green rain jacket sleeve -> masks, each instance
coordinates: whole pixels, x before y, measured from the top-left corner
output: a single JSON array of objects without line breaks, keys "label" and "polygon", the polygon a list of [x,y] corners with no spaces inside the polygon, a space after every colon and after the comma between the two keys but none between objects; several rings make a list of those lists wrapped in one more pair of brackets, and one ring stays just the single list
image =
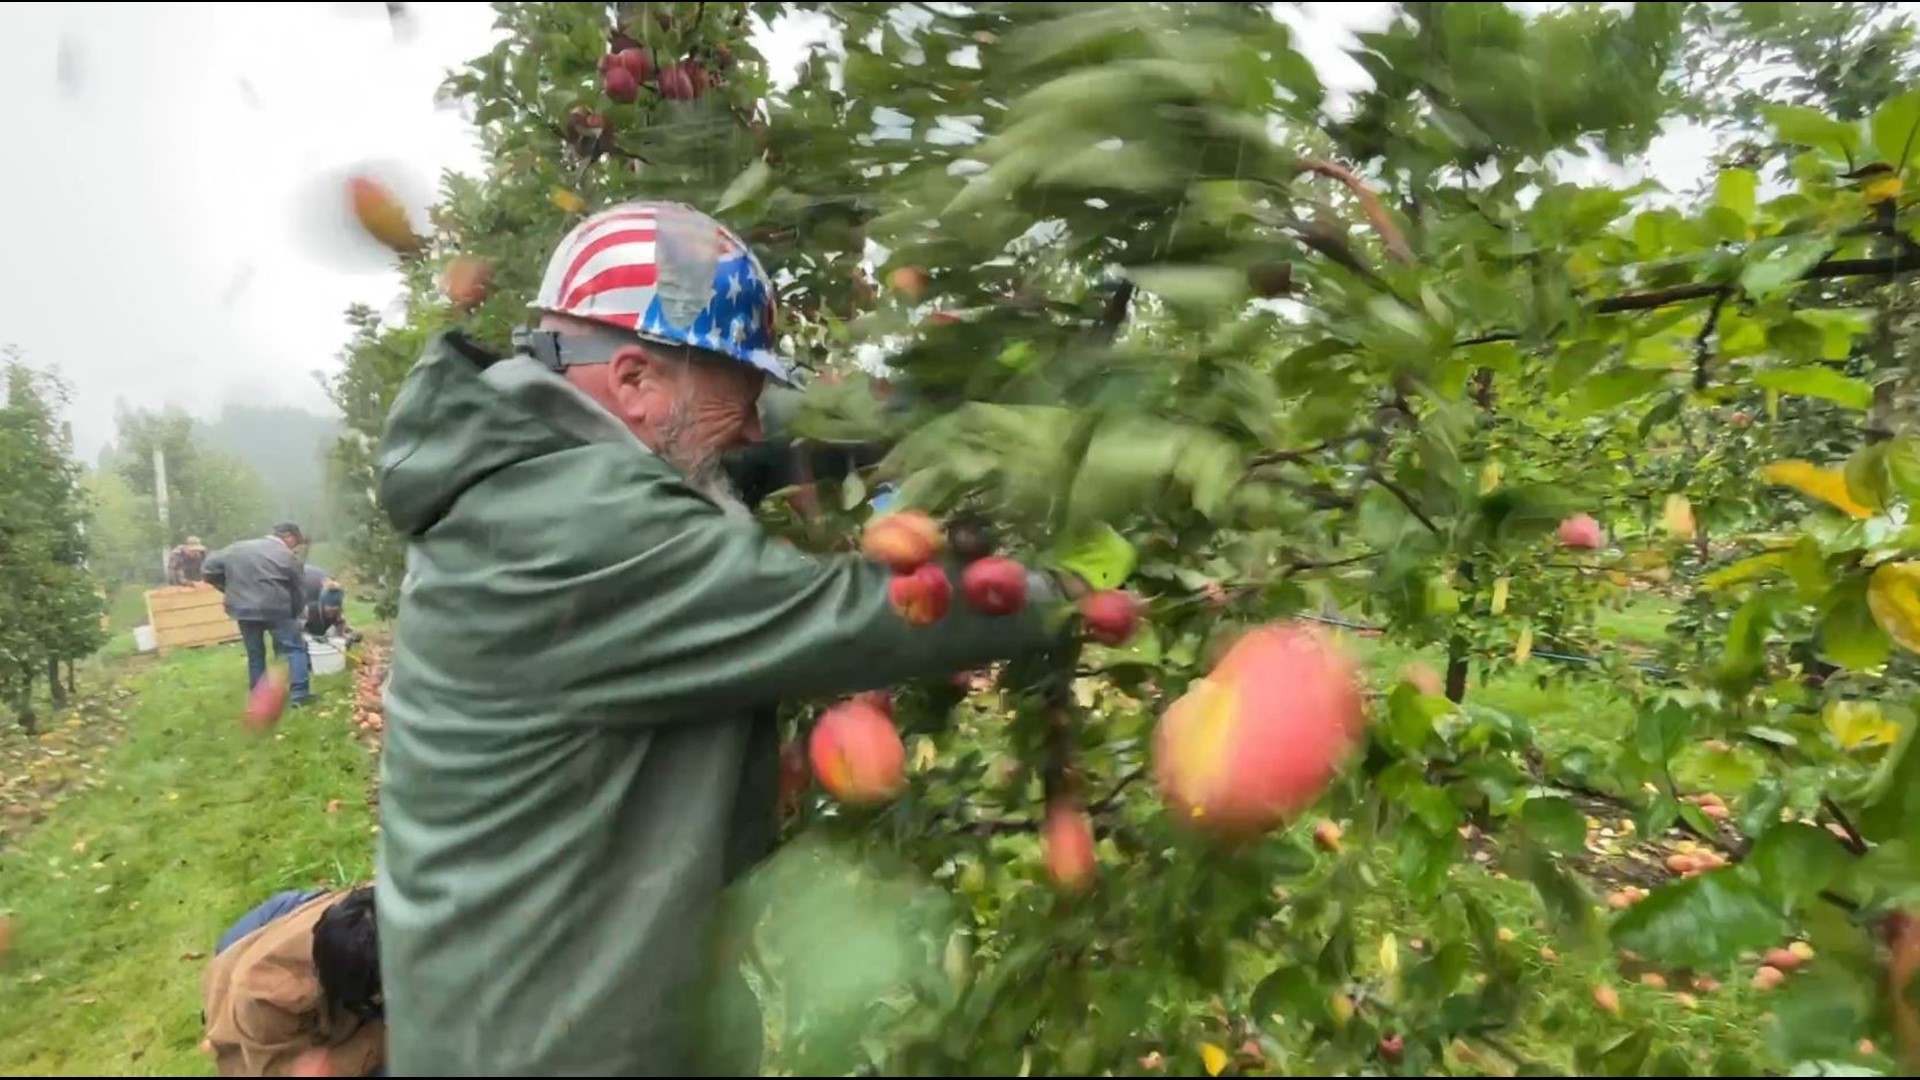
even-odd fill
[{"label": "green rain jacket sleeve", "polygon": [[[597,443],[518,463],[484,481],[467,505],[501,510],[454,514],[439,529],[471,530],[465,549],[499,547],[501,536],[521,532],[508,546],[524,554],[506,559],[504,590],[523,594],[516,608],[529,625],[527,677],[569,701],[575,715],[612,724],[689,722],[784,700],[842,694],[968,669],[1045,649],[1055,639],[1060,591],[1044,574],[1029,573],[1029,605],[1017,615],[992,617],[972,612],[956,592],[948,614],[933,626],[910,626],[889,605],[890,571],[853,554],[811,556],[772,536],[750,519],[727,514],[652,455],[627,447]],[[567,512],[538,516],[530,535],[523,507],[567,498]],[[447,625],[460,625],[463,613],[449,610]]]}]

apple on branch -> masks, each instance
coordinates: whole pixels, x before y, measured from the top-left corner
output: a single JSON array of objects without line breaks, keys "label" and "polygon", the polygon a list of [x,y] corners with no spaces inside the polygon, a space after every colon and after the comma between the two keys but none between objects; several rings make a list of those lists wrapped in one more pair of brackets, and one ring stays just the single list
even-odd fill
[{"label": "apple on branch", "polygon": [[905,781],[905,747],[890,717],[869,701],[851,700],[837,704],[824,712],[810,734],[808,749],[813,773],[827,792],[845,803],[860,805],[881,802],[896,795]]},{"label": "apple on branch", "polygon": [[1154,735],[1153,771],[1164,800],[1196,829],[1228,837],[1248,837],[1275,829],[1317,800],[1362,740],[1366,716],[1356,663],[1323,632],[1297,624],[1260,626],[1240,638],[1209,673],[1166,710]]}]

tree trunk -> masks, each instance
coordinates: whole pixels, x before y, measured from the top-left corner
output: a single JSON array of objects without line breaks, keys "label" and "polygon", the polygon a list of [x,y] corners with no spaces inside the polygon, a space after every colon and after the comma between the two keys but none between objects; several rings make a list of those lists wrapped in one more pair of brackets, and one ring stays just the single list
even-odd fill
[{"label": "tree trunk", "polygon": [[66,663],[66,683],[68,694],[77,693],[77,660],[69,659]]},{"label": "tree trunk", "polygon": [[47,672],[50,700],[55,709],[64,708],[67,700],[67,689],[60,670],[61,662],[57,659],[48,659],[47,664]]}]

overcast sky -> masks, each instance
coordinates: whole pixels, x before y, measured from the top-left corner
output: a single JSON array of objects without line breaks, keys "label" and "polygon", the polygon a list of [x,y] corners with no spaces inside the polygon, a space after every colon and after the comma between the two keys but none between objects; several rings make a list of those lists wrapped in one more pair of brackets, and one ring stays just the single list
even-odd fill
[{"label": "overcast sky", "polygon": [[[36,366],[55,366],[76,391],[69,413],[84,460],[111,438],[117,401],[148,407],[172,402],[208,414],[230,399],[289,404],[331,411],[316,374],[334,370],[346,335],[341,312],[353,301],[387,309],[399,296],[399,280],[385,261],[317,241],[328,213],[328,182],[359,161],[400,163],[424,201],[441,168],[477,169],[472,133],[456,111],[436,108],[433,93],[448,68],[483,52],[491,44],[491,11],[482,3],[410,4],[415,32],[398,42],[380,3],[274,4],[64,3],[0,6],[0,145],[8,148],[0,205],[0,342],[18,344]],[[1379,26],[1392,4],[1308,4],[1305,18],[1290,18],[1330,87],[1349,90],[1366,82],[1359,67],[1339,52],[1353,27]],[[762,49],[783,69],[797,60],[815,27],[782,26],[762,38]],[[1648,168],[1657,175],[1700,158],[1697,138],[1664,143]]]}]

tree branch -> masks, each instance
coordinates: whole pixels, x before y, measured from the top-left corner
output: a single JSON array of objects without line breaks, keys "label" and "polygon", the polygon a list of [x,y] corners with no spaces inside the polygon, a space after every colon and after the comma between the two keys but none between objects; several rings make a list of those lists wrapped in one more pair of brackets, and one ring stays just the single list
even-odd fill
[{"label": "tree branch", "polygon": [[1866,855],[1869,849],[1869,845],[1842,809],[1832,800],[1831,796],[1823,793],[1821,797],[1821,805],[1846,834],[1843,842],[1854,855]]},{"label": "tree branch", "polygon": [[1376,473],[1372,475],[1372,479],[1396,498],[1426,527],[1433,533],[1438,534],[1443,532],[1433,519],[1424,511],[1407,491],[1396,482]]},{"label": "tree branch", "polygon": [[1705,391],[1709,383],[1709,363],[1712,353],[1710,345],[1716,330],[1723,309],[1730,295],[1724,288],[1716,293],[1713,305],[1695,340],[1694,374],[1693,385],[1696,392]]},{"label": "tree branch", "polygon": [[[1587,305],[1590,314],[1601,315],[1647,311],[1724,294],[1729,287],[1717,284],[1691,283],[1666,288],[1602,298]],[[1920,253],[1904,251],[1893,256],[1829,261],[1815,266],[1800,277],[1799,281],[1829,280],[1862,277],[1886,277],[1920,271]],[[1519,340],[1521,335],[1516,331],[1491,332],[1455,342],[1455,347]]]},{"label": "tree branch", "polygon": [[1414,258],[1403,235],[1378,197],[1366,183],[1343,165],[1314,158],[1305,158],[1300,162],[1304,170],[1334,179],[1346,186],[1359,202],[1370,223],[1385,245],[1390,255],[1398,262],[1410,263]]}]

